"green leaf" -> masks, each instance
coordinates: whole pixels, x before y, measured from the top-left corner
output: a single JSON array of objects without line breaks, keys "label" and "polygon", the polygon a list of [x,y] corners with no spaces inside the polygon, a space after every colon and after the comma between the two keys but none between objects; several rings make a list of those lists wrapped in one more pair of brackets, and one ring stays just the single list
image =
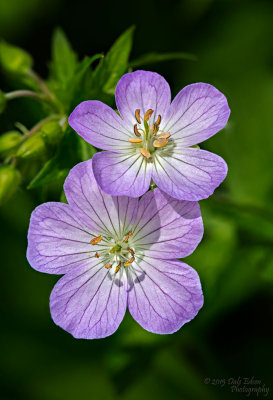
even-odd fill
[{"label": "green leaf", "polygon": [[273,253],[271,253],[270,257],[263,272],[262,273],[262,277],[266,280],[272,283],[273,283]]},{"label": "green leaf", "polygon": [[36,188],[55,181],[58,180],[64,180],[72,167],[78,163],[87,160],[91,158],[96,151],[96,149],[92,146],[87,143],[69,127],[68,127],[65,132],[57,152],[55,156],[48,161],[46,163],[38,173],[32,180],[28,185],[28,189]]},{"label": "green leaf", "polygon": [[18,47],[11,45],[4,41],[0,41],[0,63],[3,69],[7,72],[13,74],[26,74],[31,68],[33,64],[32,57],[25,51]]},{"label": "green leaf", "polygon": [[117,83],[121,76],[127,71],[128,67],[128,61],[133,41],[133,37],[134,27],[131,27],[122,34],[116,41],[111,48],[107,55],[103,58],[94,72],[91,79],[90,84],[91,96],[97,97],[102,90],[107,94],[112,95],[114,92]]},{"label": "green leaf", "polygon": [[131,61],[128,65],[132,68],[134,68],[145,65],[150,64],[156,63],[164,61],[175,60],[187,60],[196,61],[197,59],[198,58],[194,55],[189,53],[182,52],[178,52],[162,53],[152,52],[154,53],[148,53],[141,56],[135,60]]},{"label": "green leaf", "polygon": [[65,86],[66,86],[67,82],[72,78],[75,72],[77,64],[77,55],[73,50],[66,36],[63,31],[58,27],[53,34],[52,45],[52,63],[51,65],[52,73],[56,80],[57,80]]},{"label": "green leaf", "polygon": [[4,94],[0,89],[0,114],[5,110],[6,104],[6,99]]},{"label": "green leaf", "polygon": [[69,112],[73,110],[77,104],[84,100],[90,97],[85,92],[85,84],[90,78],[92,73],[91,64],[95,61],[103,57],[103,54],[96,54],[91,57],[85,57],[78,65],[74,75],[71,79],[68,86],[69,89],[67,93],[67,98],[69,105],[68,110]]},{"label": "green leaf", "polygon": [[21,177],[19,171],[17,171],[14,167],[10,165],[5,165],[7,166],[1,166],[0,169],[0,204],[1,204],[7,201],[14,194],[18,187],[20,183]]},{"label": "green leaf", "polygon": [[35,188],[40,187],[53,181],[60,179],[64,179],[67,175],[69,171],[69,169],[59,169],[59,161],[57,156],[56,156],[49,161],[48,160],[44,166],[34,178],[30,183],[28,186],[28,189],[32,189]]},{"label": "green leaf", "polygon": [[95,147],[85,141],[78,135],[78,139],[79,145],[78,147],[79,155],[82,161],[86,161],[92,158],[92,157],[97,151]]}]

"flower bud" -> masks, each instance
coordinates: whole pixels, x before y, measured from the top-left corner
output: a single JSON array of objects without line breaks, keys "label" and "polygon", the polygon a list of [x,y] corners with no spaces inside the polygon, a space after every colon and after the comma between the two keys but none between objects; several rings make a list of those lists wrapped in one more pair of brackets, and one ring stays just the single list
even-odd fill
[{"label": "flower bud", "polygon": [[4,41],[0,41],[0,63],[3,69],[8,72],[18,74],[23,74],[27,72],[31,69],[33,62],[31,56],[26,52],[18,47],[10,45]]},{"label": "flower bud", "polygon": [[0,115],[3,112],[6,106],[6,99],[4,94],[0,89]]},{"label": "flower bud", "polygon": [[0,167],[0,204],[2,204],[6,201],[14,194],[18,187],[20,182],[20,174],[13,166],[9,165],[8,166],[4,166]]},{"label": "flower bud", "polygon": [[25,159],[38,158],[46,152],[46,146],[44,141],[41,135],[41,132],[37,132],[36,134],[30,137],[25,141],[22,143],[18,150],[16,154],[16,158],[17,157]]},{"label": "flower bud", "polygon": [[63,135],[62,129],[58,122],[56,121],[52,121],[45,123],[41,128],[40,133],[46,145],[50,147],[55,147],[60,141]]},{"label": "flower bud", "polygon": [[17,131],[10,131],[0,136],[0,154],[1,156],[5,156],[9,154],[20,142],[21,141],[23,136]]}]

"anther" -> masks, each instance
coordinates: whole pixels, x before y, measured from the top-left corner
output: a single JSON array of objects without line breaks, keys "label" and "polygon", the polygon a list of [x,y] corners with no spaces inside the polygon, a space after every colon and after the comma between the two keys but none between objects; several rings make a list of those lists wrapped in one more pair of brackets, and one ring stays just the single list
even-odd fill
[{"label": "anther", "polygon": [[166,132],[162,133],[158,135],[157,134],[157,139],[167,139],[171,136],[169,132]]},{"label": "anther", "polygon": [[107,269],[108,269],[112,268],[112,264],[108,263],[105,265],[106,270]]},{"label": "anther", "polygon": [[133,250],[134,249],[129,248],[129,250],[128,250],[133,257],[135,254]]},{"label": "anther", "polygon": [[121,266],[121,262],[120,261],[115,270],[115,274],[116,273],[120,270]]},{"label": "anther", "polygon": [[96,258],[99,258],[100,256],[98,252],[96,252],[95,255]]},{"label": "anther", "polygon": [[154,111],[151,109],[150,109],[147,111],[146,112],[144,116],[144,121],[148,121],[153,113]]},{"label": "anther", "polygon": [[140,148],[140,153],[141,153],[143,157],[148,158],[152,157],[151,156],[150,152],[146,149],[144,148]]},{"label": "anther", "polygon": [[128,266],[134,262],[135,258],[133,257],[130,258],[130,259],[125,262],[124,263],[125,268],[127,266]]},{"label": "anther", "polygon": [[127,139],[130,140],[128,141],[134,144],[141,143],[142,141],[142,139],[140,138],[131,138]]},{"label": "anther", "polygon": [[155,123],[158,127],[159,126],[161,122],[161,115],[159,114]]},{"label": "anther", "polygon": [[135,117],[138,123],[141,124],[140,113],[140,109],[136,109],[135,112]]},{"label": "anther", "polygon": [[157,125],[156,122],[153,126],[153,134],[156,134],[159,130],[159,125]]},{"label": "anther", "polygon": [[93,238],[90,242],[92,245],[96,245],[97,244],[102,240],[102,236],[100,235],[98,236]]},{"label": "anther", "polygon": [[153,142],[153,146],[158,148],[163,147],[166,145],[167,145],[168,141],[167,139],[157,139]]},{"label": "anther", "polygon": [[127,243],[132,234],[132,231],[129,231],[129,232],[126,236],[123,242],[126,243]]},{"label": "anther", "polygon": [[140,137],[141,135],[142,134],[138,131],[137,124],[135,124],[134,127],[134,132],[136,136]]}]

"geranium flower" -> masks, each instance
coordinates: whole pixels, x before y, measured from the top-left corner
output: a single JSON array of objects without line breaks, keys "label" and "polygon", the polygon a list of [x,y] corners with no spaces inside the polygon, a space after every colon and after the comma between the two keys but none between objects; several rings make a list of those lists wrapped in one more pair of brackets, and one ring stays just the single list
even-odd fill
[{"label": "geranium flower", "polygon": [[201,239],[203,228],[198,202],[177,201],[157,189],[148,192],[140,200],[128,197],[113,197],[101,191],[97,184],[92,171],[92,160],[74,166],[65,182],[64,188],[69,204],[51,202],[40,205],[32,213],[28,235],[28,244],[27,257],[31,266],[38,271],[54,274],[65,274],[54,287],[50,297],[51,314],[54,322],[77,338],[103,338],[116,331],[124,316],[127,306],[131,314],[142,327],[151,332],[165,334],[175,332],[184,324],[194,318],[203,304],[202,291],[198,275],[189,265],[175,259],[191,254]]},{"label": "geranium flower", "polygon": [[78,105],[70,116],[69,121],[72,128],[88,142],[96,147],[107,151],[97,153],[93,158],[93,167],[95,178],[102,189],[107,193],[114,195],[125,195],[133,197],[141,196],[148,190],[151,180],[162,190],[174,198],[193,201],[208,198],[227,175],[227,165],[222,158],[212,153],[192,147],[214,135],[226,125],[230,112],[225,96],[212,86],[204,83],[198,83],[187,86],[179,92],[171,104],[171,95],[169,86],[165,79],[156,73],[144,71],[136,71],[124,75],[117,84],[115,95],[116,103],[120,116],[108,106],[98,101],[85,101]]}]

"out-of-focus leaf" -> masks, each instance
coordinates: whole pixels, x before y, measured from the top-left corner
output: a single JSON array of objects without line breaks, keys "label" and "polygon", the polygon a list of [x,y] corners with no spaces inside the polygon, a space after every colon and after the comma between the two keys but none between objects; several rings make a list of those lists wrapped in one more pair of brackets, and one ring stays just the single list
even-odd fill
[{"label": "out-of-focus leaf", "polygon": [[0,41],[0,64],[4,71],[8,73],[15,74],[24,74],[28,72],[31,68],[33,64],[32,57],[24,50],[18,47],[11,45],[4,41]]},{"label": "out-of-focus leaf", "polygon": [[134,27],[131,27],[122,34],[116,41],[113,45],[110,50],[107,54],[101,61],[93,73],[89,83],[89,87],[91,98],[95,96],[101,95],[100,91],[104,91],[107,95],[113,95],[117,83],[120,78],[128,68],[128,61],[133,41],[133,37]]},{"label": "out-of-focus leaf", "polygon": [[268,281],[272,283],[273,283],[273,253],[271,253],[268,263],[266,264],[265,268],[262,273],[262,278],[263,278]]},{"label": "out-of-focus leaf", "polygon": [[0,114],[5,110],[6,104],[6,99],[4,94],[0,89]]},{"label": "out-of-focus leaf", "polygon": [[13,166],[9,165],[7,166],[1,166],[0,169],[0,204],[4,203],[5,202],[14,194],[18,187],[20,182],[20,174]]},{"label": "out-of-focus leaf", "polygon": [[23,136],[19,132],[14,130],[15,131],[11,131],[7,132],[0,136],[0,153],[1,157],[4,157],[8,155],[18,145],[22,139]]},{"label": "out-of-focus leaf", "polygon": [[175,60],[187,60],[196,61],[197,57],[194,55],[189,53],[179,52],[162,53],[152,52],[154,53],[149,53],[145,54],[134,60],[130,62],[129,63],[129,67],[134,68],[141,66],[147,65],[164,61]]},{"label": "out-of-focus leaf", "polygon": [[242,240],[250,245],[254,244],[263,244],[268,246],[273,244],[273,212],[266,206],[258,206],[248,202],[232,201],[228,198],[215,195],[208,204],[211,211],[214,215],[220,215],[225,216],[236,225],[238,230],[242,235]]},{"label": "out-of-focus leaf", "polygon": [[82,161],[85,161],[91,159],[93,155],[97,152],[96,148],[91,145],[84,140],[78,135],[78,139],[79,145],[78,147],[79,151],[79,155]]},{"label": "out-of-focus leaf", "polygon": [[208,209],[208,207],[202,207],[204,224],[205,230],[203,239],[198,248],[191,256],[186,259],[187,263],[198,270],[202,280],[205,284],[208,291],[213,291],[215,286],[232,257],[237,245],[237,235],[235,223],[224,216],[215,214]]}]

